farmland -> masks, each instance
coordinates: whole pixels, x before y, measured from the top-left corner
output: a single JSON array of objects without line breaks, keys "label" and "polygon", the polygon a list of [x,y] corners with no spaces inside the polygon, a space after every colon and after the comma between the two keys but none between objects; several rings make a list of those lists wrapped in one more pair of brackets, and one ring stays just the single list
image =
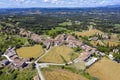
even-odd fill
[{"label": "farmland", "polygon": [[30,47],[23,47],[19,49],[16,50],[17,53],[20,57],[25,58],[32,58],[30,57],[36,58],[43,54],[44,52],[43,48],[41,47],[43,46],[37,45]]},{"label": "farmland", "polygon": [[94,46],[96,46],[98,44],[102,46],[106,46],[106,45],[111,47],[112,46],[118,46],[119,44],[119,42],[117,41],[105,40],[101,41],[103,40],[100,40],[96,41],[90,41],[90,43]]},{"label": "farmland", "polygon": [[97,62],[89,68],[87,70],[91,75],[97,77],[101,80],[119,80],[120,78],[120,74],[119,76],[120,70],[120,64],[117,63],[106,58],[102,58],[101,60]]},{"label": "farmland", "polygon": [[96,40],[98,41],[90,41],[90,43],[94,46],[96,46],[98,44],[102,46],[106,46],[105,45],[101,40]]},{"label": "farmland", "polygon": [[97,34],[95,33],[103,34],[103,32],[99,30],[95,29],[89,29],[91,30],[87,30],[82,32],[77,32],[76,35],[79,36],[83,36],[81,37],[87,36],[91,36]]},{"label": "farmland", "polygon": [[44,68],[43,73],[46,79],[47,80],[62,80],[60,79],[65,80],[89,80],[87,79],[81,75],[79,74],[72,73],[71,71],[63,69],[57,68],[49,68],[51,69],[47,68],[48,69]]},{"label": "farmland", "polygon": [[108,40],[104,40],[104,43],[110,46],[115,46],[119,45],[119,42]]},{"label": "farmland", "polygon": [[53,47],[47,54],[48,55],[46,55],[39,61],[42,62],[46,62],[59,63],[63,63],[71,61],[71,60],[76,58],[77,56],[78,58],[78,54],[73,52],[73,50],[72,49],[65,46],[55,46],[57,47]]}]

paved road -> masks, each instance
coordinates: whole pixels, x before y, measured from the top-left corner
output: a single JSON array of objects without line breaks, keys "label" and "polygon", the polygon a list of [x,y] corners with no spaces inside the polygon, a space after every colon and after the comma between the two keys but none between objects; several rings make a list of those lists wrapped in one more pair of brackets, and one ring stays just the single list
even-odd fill
[{"label": "paved road", "polygon": [[38,64],[41,68],[46,67],[50,66],[48,65],[59,66],[63,66],[67,64],[62,64],[50,63],[38,63]]},{"label": "paved road", "polygon": [[40,69],[38,64],[36,64],[36,68],[38,72],[38,74],[40,78],[40,80],[45,80],[45,79]]},{"label": "paved road", "polygon": [[1,55],[7,58],[10,62],[14,61],[12,60],[6,55]]},{"label": "paved road", "polygon": [[40,78],[40,80],[45,80],[45,79],[40,69],[39,65],[40,63],[39,64],[37,63],[40,59],[46,55],[48,51],[46,49],[43,51],[45,51],[43,55],[38,58],[34,63],[36,64],[36,68],[38,72],[38,74]]},{"label": "paved road", "polygon": [[38,58],[35,62],[36,63],[43,57],[47,54],[49,50],[48,51],[45,49],[44,48],[45,53],[44,51],[43,55]]}]

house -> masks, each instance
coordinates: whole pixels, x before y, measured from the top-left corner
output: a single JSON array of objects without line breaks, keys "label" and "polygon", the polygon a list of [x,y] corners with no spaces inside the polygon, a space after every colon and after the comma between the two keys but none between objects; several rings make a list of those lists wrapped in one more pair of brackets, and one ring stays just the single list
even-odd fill
[{"label": "house", "polygon": [[105,54],[99,51],[95,51],[95,54],[100,56],[104,56]]},{"label": "house", "polygon": [[42,38],[37,34],[33,33],[29,31],[25,31],[25,30],[21,28],[20,31],[19,35],[20,33],[20,35],[25,36],[36,42],[42,42]]},{"label": "house", "polygon": [[114,59],[113,55],[111,54],[110,53],[108,57],[112,60]]},{"label": "house", "polygon": [[93,48],[87,45],[82,45],[81,48],[86,51],[91,51],[92,49]]},{"label": "house", "polygon": [[80,58],[81,60],[85,61],[92,55],[88,52],[82,52]]},{"label": "house", "polygon": [[23,58],[22,60],[25,62],[29,62],[34,58]]},{"label": "house", "polygon": [[54,40],[54,45],[57,46],[64,45],[62,44],[66,43],[67,35],[65,34],[61,34],[57,36]]},{"label": "house", "polygon": [[20,30],[19,34],[23,36],[30,37],[32,33],[33,32],[27,31],[24,30],[26,29],[20,28]]},{"label": "house", "polygon": [[43,43],[46,47],[46,49],[50,49],[50,48],[53,44],[53,40],[52,39],[48,39],[44,41],[43,42]]},{"label": "house", "polygon": [[58,46],[63,45],[61,44],[63,43],[58,40],[54,40],[54,45],[56,46]]},{"label": "house", "polygon": [[68,35],[66,39],[66,41],[70,42],[71,41],[76,41],[76,38],[74,36]]},{"label": "house", "polygon": [[74,47],[81,46],[82,45],[82,41],[77,40],[74,36],[68,35],[66,41],[67,42],[69,47]]},{"label": "house", "polygon": [[54,39],[60,41],[61,42],[65,41],[67,39],[67,35],[65,34],[61,34],[59,35]]},{"label": "house", "polygon": [[24,30],[26,29],[21,28],[20,27],[20,31],[19,34],[23,36],[30,37],[30,36],[32,32],[28,31],[28,32]]},{"label": "house", "polygon": [[109,36],[107,34],[103,34],[102,37],[104,39],[109,39]]},{"label": "house", "polygon": [[16,68],[23,68],[27,66],[27,62],[26,64],[25,61],[19,59],[15,59],[13,63],[12,61],[13,66]]},{"label": "house", "polygon": [[19,58],[17,57],[19,56],[15,55],[10,58],[10,59],[14,61],[14,60]]},{"label": "house", "polygon": [[85,65],[88,67],[95,63],[98,59],[99,58],[92,57],[90,58],[85,61]]},{"label": "house", "polygon": [[42,42],[42,38],[38,35],[34,33],[32,33],[30,37],[30,39],[36,42]]},{"label": "house", "polygon": [[77,47],[75,43],[76,42],[69,42],[68,45],[70,47]]},{"label": "house", "polygon": [[96,49],[97,48],[92,48],[90,51],[91,54],[95,53]]},{"label": "house", "polygon": [[0,64],[1,64],[5,66],[9,64],[10,62],[6,59],[5,59],[1,61],[0,60]]},{"label": "house", "polygon": [[16,48],[9,48],[5,51],[4,55],[8,56],[9,58],[17,54],[16,53],[14,50]]},{"label": "house", "polygon": [[82,41],[77,41],[79,40],[75,41],[76,45],[80,47],[82,45],[83,45]]}]

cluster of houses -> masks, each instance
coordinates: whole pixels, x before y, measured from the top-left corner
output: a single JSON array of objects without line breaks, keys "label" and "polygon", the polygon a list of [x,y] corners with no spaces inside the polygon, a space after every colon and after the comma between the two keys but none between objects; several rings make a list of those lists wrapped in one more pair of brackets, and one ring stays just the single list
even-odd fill
[{"label": "cluster of houses", "polygon": [[[38,35],[33,33],[29,31],[26,32],[24,29],[20,29],[20,35],[25,36],[31,39],[36,42],[42,42],[46,47],[46,49],[49,49],[53,46],[57,46],[66,45],[70,47],[79,47],[85,51],[82,53],[81,52],[81,56],[77,59],[73,61],[76,62],[79,60],[79,59],[84,61],[88,63],[89,63],[89,61],[92,61],[90,65],[92,64],[97,60],[95,59],[93,59],[91,60],[91,55],[94,54],[101,56],[102,56],[105,54],[101,52],[96,50],[96,48],[93,48],[85,44],[83,44],[83,42],[79,40],[77,40],[74,36],[67,34],[59,34],[55,39],[47,38],[49,39],[44,39]],[[109,38],[108,35],[106,35],[102,34],[102,36],[101,34],[102,38],[107,38],[108,39]],[[92,40],[98,40],[98,37],[94,37],[92,38],[90,39]],[[94,61],[92,60],[96,60]]]},{"label": "cluster of houses", "polygon": [[83,43],[82,42],[78,40],[74,37],[70,35],[62,34],[58,35],[55,39],[45,39],[45,40],[40,36],[37,34],[33,33],[29,31],[25,31],[25,30],[21,28],[20,31],[20,35],[25,36],[32,40],[36,42],[40,42],[38,43],[42,42],[43,42],[43,43],[46,47],[48,50],[51,46],[56,45],[54,46],[59,46],[64,44],[68,44],[69,47],[74,47],[79,46]]},{"label": "cluster of houses", "polygon": [[42,38],[37,34],[33,33],[30,31],[25,31],[25,30],[21,28],[20,31],[20,33],[19,34],[23,36],[27,37],[32,40],[36,42],[41,42],[42,40]]},{"label": "cluster of houses", "polygon": [[76,38],[70,35],[65,34],[61,34],[59,35],[54,39],[48,39],[44,41],[43,42],[43,43],[46,47],[48,49],[52,46],[54,45],[55,46],[68,45],[66,46],[72,47],[76,47],[82,45],[82,41],[77,40]]},{"label": "cluster of houses", "polygon": [[96,48],[93,48],[87,45],[84,44],[79,47],[84,50],[78,58],[73,61],[75,63],[79,62],[80,60],[84,61],[86,66],[90,66],[96,62],[99,58],[93,57],[91,56],[94,54],[100,56],[104,56],[104,53],[101,52],[96,50]]},{"label": "cluster of houses", "polygon": [[[68,45],[70,47],[80,47],[83,51],[79,57],[73,61],[75,63],[80,61],[78,60],[82,60],[85,61],[87,67],[88,66],[89,66],[96,62],[96,61],[99,59],[91,56],[94,54],[100,56],[104,56],[104,53],[103,53],[99,51],[97,51],[97,49],[82,43],[82,41],[78,40],[73,36],[64,34],[62,34],[58,35],[55,39],[55,41],[59,42],[59,45],[61,45],[61,43],[68,43],[65,45]],[[57,44],[58,46],[58,43]]]},{"label": "cluster of houses", "polygon": [[[99,58],[95,57],[91,57],[93,56],[91,55],[96,53],[96,50],[95,49],[91,49],[91,51],[86,51],[82,52],[80,56],[78,56],[80,57],[76,59],[76,62],[80,60],[84,61],[86,66],[90,66],[96,62]],[[98,53],[97,54],[98,56]]]},{"label": "cluster of houses", "polygon": [[96,36],[89,38],[88,40],[92,41],[96,41],[99,40],[98,36],[99,36],[103,39],[110,39],[110,36],[107,34],[102,34],[96,33]]},{"label": "cluster of houses", "polygon": [[29,59],[27,59],[19,58],[14,49],[16,48],[13,48],[9,47],[5,52],[3,56],[4,56],[8,59],[7,60],[3,62],[6,62],[6,65],[8,65],[8,62],[12,68],[17,69],[23,68],[27,66],[27,63],[25,63],[29,61]]},{"label": "cluster of houses", "polygon": [[91,57],[91,55],[95,54],[99,56],[104,56],[104,53],[101,52],[96,50],[96,48],[91,47],[85,44],[83,44],[83,42],[79,40],[78,40],[73,36],[65,34],[61,34],[59,35],[54,39],[48,39],[43,42],[47,47],[48,50],[51,46],[55,45],[53,46],[60,46],[65,44],[66,45],[70,47],[80,47],[84,52],[81,53],[80,57],[74,60],[75,63],[79,61],[80,60],[86,61],[85,62],[87,67],[88,66],[89,66],[96,62],[98,59],[99,58]]}]

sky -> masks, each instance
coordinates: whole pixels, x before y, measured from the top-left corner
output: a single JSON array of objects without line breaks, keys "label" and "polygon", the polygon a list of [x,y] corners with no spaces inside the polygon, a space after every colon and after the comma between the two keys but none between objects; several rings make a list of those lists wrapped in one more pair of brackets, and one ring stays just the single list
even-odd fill
[{"label": "sky", "polygon": [[37,7],[96,7],[103,6],[112,5],[116,5],[120,4],[120,0],[0,0],[0,8],[22,8]]}]

